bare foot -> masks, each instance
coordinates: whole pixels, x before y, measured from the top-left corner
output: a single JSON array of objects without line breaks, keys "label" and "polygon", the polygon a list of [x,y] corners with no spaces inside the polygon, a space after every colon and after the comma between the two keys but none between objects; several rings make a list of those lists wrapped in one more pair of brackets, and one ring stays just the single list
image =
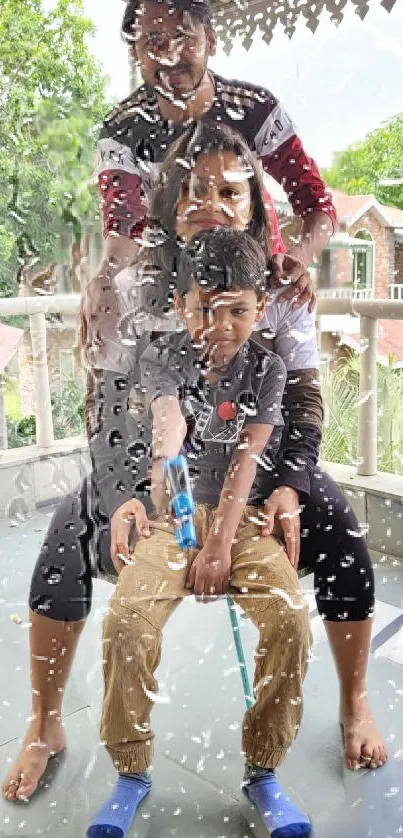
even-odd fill
[{"label": "bare foot", "polygon": [[348,769],[355,770],[361,767],[378,768],[384,765],[388,759],[387,748],[377,727],[365,694],[365,692],[342,701],[340,718],[344,742],[345,761]]},{"label": "bare foot", "polygon": [[32,720],[29,727],[19,755],[13,767],[2,786],[3,794],[6,800],[11,801],[20,800],[25,801],[29,800],[37,788],[40,780],[46,769],[49,758],[61,752],[66,745],[64,730],[60,720],[48,717],[45,721]]}]

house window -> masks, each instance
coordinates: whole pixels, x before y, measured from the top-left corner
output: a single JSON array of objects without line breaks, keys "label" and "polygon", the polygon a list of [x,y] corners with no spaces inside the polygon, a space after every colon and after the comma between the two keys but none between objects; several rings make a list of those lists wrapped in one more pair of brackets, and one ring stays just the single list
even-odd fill
[{"label": "house window", "polygon": [[59,353],[60,377],[60,389],[62,394],[66,384],[73,376],[74,372],[73,359],[73,355],[71,351],[65,350],[60,350]]},{"label": "house window", "polygon": [[[356,296],[364,298],[372,296],[374,285],[374,269],[373,248],[374,244],[371,234],[365,230],[359,230],[355,235],[355,239],[358,244],[354,245],[353,256],[353,291]],[[362,247],[358,246],[360,241],[363,242]]]}]

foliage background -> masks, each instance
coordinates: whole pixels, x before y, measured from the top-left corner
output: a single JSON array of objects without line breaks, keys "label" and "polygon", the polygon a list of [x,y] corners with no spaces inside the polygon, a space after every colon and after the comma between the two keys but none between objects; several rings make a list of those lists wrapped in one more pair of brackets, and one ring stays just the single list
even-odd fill
[{"label": "foliage background", "polygon": [[[321,172],[328,186],[345,192],[350,195],[359,194],[373,194],[381,203],[403,209],[403,113],[400,113],[367,135],[362,141],[350,146],[345,150],[336,154],[331,167]],[[386,186],[380,182],[387,178],[402,180],[402,184]]]},{"label": "foliage background", "polygon": [[88,49],[87,39],[93,32],[93,24],[83,16],[81,0],[56,0],[50,7],[41,0],[1,0],[0,13],[0,295],[13,295],[17,293],[17,272],[20,265],[67,261],[72,237],[79,244],[85,226],[91,223],[98,216],[98,199],[91,185],[95,148],[100,122],[108,110],[105,94],[105,79],[98,64]]}]

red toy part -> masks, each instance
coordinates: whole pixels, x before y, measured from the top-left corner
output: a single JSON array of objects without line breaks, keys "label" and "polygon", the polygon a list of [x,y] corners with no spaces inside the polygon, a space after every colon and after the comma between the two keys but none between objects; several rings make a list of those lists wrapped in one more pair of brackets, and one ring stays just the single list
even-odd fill
[{"label": "red toy part", "polygon": [[229,402],[224,402],[219,405],[218,410],[218,414],[221,419],[225,421],[229,421],[234,420],[237,414],[237,410],[234,402]]}]

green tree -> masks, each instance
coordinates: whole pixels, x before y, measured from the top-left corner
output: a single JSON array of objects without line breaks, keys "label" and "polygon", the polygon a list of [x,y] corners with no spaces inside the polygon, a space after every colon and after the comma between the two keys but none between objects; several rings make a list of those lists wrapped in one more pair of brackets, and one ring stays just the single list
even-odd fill
[{"label": "green tree", "polygon": [[0,294],[16,294],[16,279],[18,266],[37,262],[42,264],[66,258],[71,236],[76,244],[80,243],[83,231],[97,216],[97,198],[91,186],[91,177],[98,126],[108,107],[105,101],[105,81],[97,63],[88,50],[87,37],[93,33],[93,24],[82,15],[82,0],[55,0],[51,8],[41,0],[2,0],[0,14]]},{"label": "green tree", "polygon": [[381,203],[397,207],[403,209],[403,185],[384,186],[381,181],[386,178],[403,179],[403,112],[384,123],[378,128],[370,133],[361,141],[350,146],[345,150],[336,154],[331,167],[323,172],[326,183],[331,187],[342,190],[348,194],[374,194]]}]

